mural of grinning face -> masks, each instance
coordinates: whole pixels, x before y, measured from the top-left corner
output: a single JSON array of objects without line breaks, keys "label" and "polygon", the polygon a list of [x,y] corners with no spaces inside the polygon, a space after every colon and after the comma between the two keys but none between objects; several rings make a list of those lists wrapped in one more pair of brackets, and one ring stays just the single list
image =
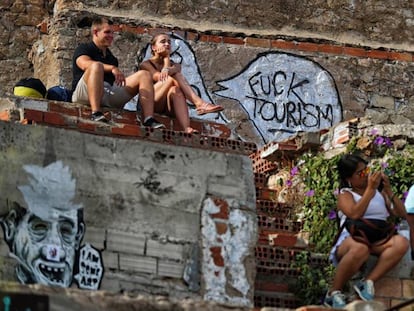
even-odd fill
[{"label": "mural of grinning face", "polygon": [[73,211],[64,215],[52,212],[49,218],[42,218],[32,213],[26,213],[18,225],[12,248],[20,264],[16,271],[18,279],[23,283],[37,283],[54,286],[68,287],[72,282],[73,269],[75,260],[75,255],[78,248],[78,218],[77,211]]},{"label": "mural of grinning face", "polygon": [[18,187],[26,202],[27,208],[15,203],[6,216],[2,218],[2,224],[5,234],[5,239],[11,251],[11,256],[17,260],[16,275],[22,284],[36,283],[53,286],[69,287],[73,279],[73,270],[80,244],[84,234],[83,211],[80,205],[72,203],[75,192],[75,182],[71,177],[68,167],[64,167],[62,163],[58,161],[46,167],[27,165],[23,167],[32,177],[28,185]]}]

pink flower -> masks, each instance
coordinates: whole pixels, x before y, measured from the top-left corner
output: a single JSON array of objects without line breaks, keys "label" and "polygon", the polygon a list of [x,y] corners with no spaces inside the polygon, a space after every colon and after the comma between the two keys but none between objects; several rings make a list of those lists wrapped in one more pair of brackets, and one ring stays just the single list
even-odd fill
[{"label": "pink flower", "polygon": [[312,189],[308,191],[304,194],[306,195],[304,196],[311,197],[315,194],[315,190]]},{"label": "pink flower", "polygon": [[289,187],[293,186],[292,185],[292,180],[287,180],[286,182],[286,186]]},{"label": "pink flower", "polygon": [[333,209],[331,210],[330,211],[328,215],[328,219],[330,220],[333,220],[337,218],[337,214],[335,210]]},{"label": "pink flower", "polygon": [[292,168],[290,172],[290,174],[292,177],[296,175],[297,173],[298,175],[299,170],[300,169],[296,166]]}]

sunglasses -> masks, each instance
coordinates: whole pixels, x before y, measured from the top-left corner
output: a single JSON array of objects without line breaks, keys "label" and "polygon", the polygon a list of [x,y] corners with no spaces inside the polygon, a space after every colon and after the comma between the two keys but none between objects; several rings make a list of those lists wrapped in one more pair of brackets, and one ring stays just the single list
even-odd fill
[{"label": "sunglasses", "polygon": [[364,169],[357,171],[354,173],[356,174],[360,177],[362,178],[363,177],[368,176],[369,172],[370,172],[370,168],[369,167],[365,167]]}]

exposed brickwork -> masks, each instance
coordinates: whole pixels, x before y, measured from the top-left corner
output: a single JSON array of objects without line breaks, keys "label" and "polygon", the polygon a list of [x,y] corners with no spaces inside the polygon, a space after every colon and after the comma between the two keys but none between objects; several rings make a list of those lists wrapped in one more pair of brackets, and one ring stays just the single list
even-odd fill
[{"label": "exposed brickwork", "polygon": [[[115,31],[137,34],[147,34],[151,35],[163,31],[172,31],[178,34],[187,40],[210,42],[219,44],[223,43],[227,44],[242,45],[256,47],[272,48],[284,50],[294,50],[314,53],[318,52],[336,55],[344,55],[354,57],[365,57],[388,60],[396,60],[409,62],[413,62],[413,53],[402,51],[390,50],[384,50],[383,48],[375,49],[369,49],[364,47],[354,46],[342,46],[335,43],[330,44],[325,42],[300,42],[293,40],[290,41],[285,39],[262,37],[239,37],[235,37],[231,35],[223,35],[219,34],[215,35],[208,34],[174,30],[163,28],[150,28],[138,26],[137,27],[121,24],[114,27]],[[44,32],[46,28],[42,23],[38,27]]]},{"label": "exposed brickwork", "polygon": [[[233,152],[241,154],[250,155],[257,150],[256,144],[229,139],[232,131],[225,125],[208,121],[196,120],[191,120],[191,126],[199,131],[201,134],[189,134],[179,131],[175,119],[160,114],[155,117],[166,126],[166,129],[158,130],[143,127],[137,120],[136,112],[134,112],[112,109],[107,109],[103,112],[107,118],[111,120],[109,123],[97,123],[89,120],[91,112],[88,106],[72,103],[67,103],[40,99],[34,101],[35,105],[28,105],[28,107],[11,109],[0,111],[0,119],[4,121],[18,121],[24,124],[32,124],[45,125],[65,128],[95,134],[128,138],[143,139],[182,146],[228,152]],[[16,98],[19,106],[20,102],[24,102],[23,98]],[[24,118],[20,119],[20,108],[23,112]],[[39,107],[35,106],[37,102]]]}]

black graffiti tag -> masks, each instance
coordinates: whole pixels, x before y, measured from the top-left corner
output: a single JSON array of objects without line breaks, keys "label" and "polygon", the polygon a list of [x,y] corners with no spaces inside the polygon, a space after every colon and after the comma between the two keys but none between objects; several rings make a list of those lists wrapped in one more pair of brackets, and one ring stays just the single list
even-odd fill
[{"label": "black graffiti tag", "polygon": [[305,102],[301,94],[301,88],[310,83],[309,79],[298,79],[294,71],[288,79],[288,74],[283,71],[277,71],[272,74],[263,74],[261,71],[257,72],[248,79],[249,86],[252,96],[245,96],[248,98],[254,100],[254,109],[253,114],[254,118],[260,117],[263,121],[276,122],[280,124],[284,124],[285,128],[303,127],[307,128],[320,127],[323,120],[332,126],[334,122],[334,107],[328,103],[313,103]]}]

